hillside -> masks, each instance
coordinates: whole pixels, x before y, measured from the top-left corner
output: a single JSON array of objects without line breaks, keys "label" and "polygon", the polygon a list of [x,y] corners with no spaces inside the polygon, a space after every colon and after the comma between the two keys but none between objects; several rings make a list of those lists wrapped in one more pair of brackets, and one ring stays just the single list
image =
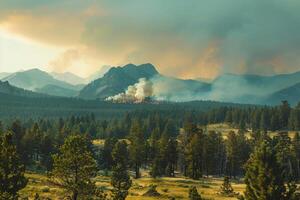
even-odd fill
[{"label": "hillside", "polygon": [[283,100],[287,100],[291,105],[295,105],[299,103],[300,101],[300,83],[298,83],[296,84],[278,91],[273,93],[264,99],[264,102],[268,102],[269,104],[273,104],[275,105],[279,103]]},{"label": "hillside", "polygon": [[[42,88],[48,85],[52,85],[59,86],[59,87],[73,90],[77,90],[81,89],[82,86],[76,86],[56,79],[47,73],[41,70],[37,69],[33,69],[25,71],[19,72],[18,72],[11,74],[8,76],[2,79],[2,81],[8,81],[11,85],[28,90],[35,91],[37,91],[37,89]],[[53,91],[50,93],[52,94],[55,92]],[[58,97],[58,94],[54,94],[57,95]]]},{"label": "hillside", "polygon": [[[266,104],[270,105],[275,103],[278,104],[282,100],[289,99],[294,106],[299,100],[298,95],[293,95],[287,98],[287,96],[281,95],[279,91],[290,87],[297,83],[300,79],[300,72],[297,72],[289,74],[282,74],[271,76],[266,76],[247,74],[242,75],[232,74],[223,74],[210,82],[206,82],[198,80],[186,80],[162,75],[156,70],[154,66],[150,64],[146,64],[138,66],[131,64],[129,64],[122,67],[113,67],[102,77],[92,82],[82,89],[79,94],[79,98],[92,99],[98,98],[100,99],[104,99],[110,96],[118,95],[113,99],[117,98],[124,97],[124,93],[128,88],[128,86],[132,86],[137,83],[139,79],[144,77],[152,82],[153,98],[159,100],[164,100],[178,102],[198,100],[210,100],[228,102],[251,104]],[[270,96],[274,94],[271,98]]]},{"label": "hillside", "polygon": [[0,80],[10,75],[11,73],[4,72],[0,72]]},{"label": "hillside", "polygon": [[23,97],[44,97],[45,95],[40,94],[20,88],[10,85],[7,81],[3,82],[4,81],[0,81],[0,87],[1,99],[5,99],[6,97],[12,95],[16,97],[14,98]]},{"label": "hillside", "polygon": [[85,84],[86,82],[86,80],[85,79],[74,74],[70,72],[59,73],[53,72],[51,74],[55,79],[74,85]]},{"label": "hillside", "polygon": [[79,94],[79,98],[90,99],[97,99],[95,98],[104,99],[110,96],[117,94],[124,91],[128,86],[133,84],[137,82],[141,78],[150,78],[158,74],[157,70],[155,68],[152,64],[147,64],[139,65],[129,64],[122,67],[113,67],[101,78],[97,79],[93,81],[82,89]]},{"label": "hillside", "polygon": [[[290,87],[299,82],[300,78],[300,72],[289,74],[282,74],[271,76],[249,75],[224,74],[216,78],[211,84],[212,88],[210,97],[216,98],[220,101],[226,101],[244,103],[269,104],[280,103],[281,100],[284,100],[285,96],[277,96],[275,102],[269,96],[274,94],[274,98],[277,94],[275,93]],[[293,103],[298,101],[298,98],[296,96],[292,96],[289,98]]]},{"label": "hillside", "polygon": [[73,89],[64,88],[56,85],[49,85],[51,84],[44,86],[40,88],[37,88],[36,91],[37,92],[54,96],[67,97],[74,97],[78,95],[78,91],[77,91]]},{"label": "hillside", "polygon": [[[146,78],[147,86],[151,86],[151,99],[162,101],[185,102],[185,101],[208,100],[237,103],[252,104],[262,104],[271,105],[278,104],[283,100],[288,100],[293,106],[297,104],[300,99],[299,89],[300,72],[288,74],[282,74],[271,76],[267,76],[247,74],[240,75],[236,74],[222,74],[215,79],[209,82],[199,80],[183,79],[165,76],[159,73],[153,65],[148,63],[140,65],[128,64],[124,66],[114,67],[110,68],[102,77],[95,80],[86,85],[80,84],[74,85],[77,83],[81,83],[87,80],[79,77],[71,73],[52,73],[51,75],[46,72],[36,69],[12,73],[1,80],[7,81],[11,84],[20,88],[54,96],[67,97],[76,97],[84,99],[98,99],[103,100],[109,97],[123,98],[126,92],[133,96],[142,94],[136,94],[135,92],[147,91],[147,88],[134,88],[141,78]],[[137,91],[127,91],[129,86]],[[120,102],[126,102],[121,99]]]}]

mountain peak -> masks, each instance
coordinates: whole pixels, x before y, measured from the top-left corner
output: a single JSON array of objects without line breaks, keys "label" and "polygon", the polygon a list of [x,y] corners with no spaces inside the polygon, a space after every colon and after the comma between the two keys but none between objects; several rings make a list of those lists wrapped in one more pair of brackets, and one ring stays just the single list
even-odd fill
[{"label": "mountain peak", "polygon": [[113,67],[105,74],[109,74],[114,73],[117,71],[121,71],[129,75],[131,74],[133,75],[137,73],[139,74],[142,73],[146,74],[146,76],[152,76],[160,73],[156,70],[156,68],[151,63],[147,63],[139,65],[135,65],[135,64],[130,63],[123,66]]},{"label": "mountain peak", "polygon": [[140,78],[144,78],[149,79],[155,75],[159,74],[153,65],[149,63],[140,65],[136,65],[131,63],[123,66],[113,67],[101,78],[97,79],[89,84],[81,91],[79,96],[85,98],[99,98],[103,99],[109,96],[111,96],[122,92],[130,85],[137,83]]},{"label": "mountain peak", "polygon": [[46,74],[48,73],[37,68],[34,68],[21,72],[18,73],[41,73]]}]

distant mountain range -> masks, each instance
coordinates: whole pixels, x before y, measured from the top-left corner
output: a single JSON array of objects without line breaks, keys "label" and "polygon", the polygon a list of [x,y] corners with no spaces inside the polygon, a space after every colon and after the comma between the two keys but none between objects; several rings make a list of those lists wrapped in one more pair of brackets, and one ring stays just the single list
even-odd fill
[{"label": "distant mountain range", "polygon": [[[225,101],[245,103],[268,104],[279,104],[283,100],[290,100],[291,103],[294,104],[300,100],[300,92],[294,91],[288,88],[292,87],[300,82],[300,71],[295,73],[287,74],[282,74],[271,76],[250,75],[246,75],[226,74],[220,76],[210,83],[212,87],[211,90],[211,94],[217,99],[221,101]],[[283,97],[290,97],[288,99]]]},{"label": "distant mountain range", "polygon": [[4,82],[0,81],[0,95],[11,95],[27,97],[45,97],[45,95],[37,93],[20,88],[11,85],[6,81]]},{"label": "distant mountain range", "polygon": [[287,100],[293,105],[297,104],[300,100],[300,72],[270,76],[250,75],[223,74],[215,79],[208,81],[204,81],[200,79],[194,80],[185,80],[171,77],[167,77],[159,73],[153,65],[149,63],[140,65],[128,64],[121,67],[107,67],[108,71],[103,76],[99,73],[95,74],[96,79],[85,85],[86,80],[71,73],[65,73],[61,74],[55,73],[49,73],[36,69],[8,74],[0,73],[0,93],[9,93],[33,96],[44,94],[56,96],[69,97],[76,97],[86,99],[102,99],[124,92],[128,87],[137,83],[140,78],[145,78],[153,83],[153,95],[157,100],[180,101],[207,100],[211,100],[227,102],[253,104],[267,104],[269,105],[278,104],[283,100]]},{"label": "distant mountain range", "polygon": [[[5,82],[6,81],[10,83],[11,85],[28,90],[46,94],[58,96],[61,96],[61,94],[64,94],[63,96],[67,96],[65,94],[70,94],[71,96],[75,96],[77,95],[79,90],[84,86],[82,85],[73,85],[63,81],[56,79],[48,73],[38,69],[30,69],[32,70],[23,71],[9,74],[9,75],[1,79],[1,80]],[[67,93],[65,93],[60,90],[57,89],[59,88],[63,89],[67,91]],[[56,89],[50,91],[49,88]],[[55,92],[58,91],[58,93]]]},{"label": "distant mountain range", "polygon": [[56,79],[67,83],[73,85],[77,85],[84,84],[86,83],[86,79],[85,79],[74,74],[69,72],[59,73],[53,72],[52,71],[51,76]]},{"label": "distant mountain range", "polygon": [[4,78],[10,75],[11,73],[4,72],[0,72],[0,81],[3,77]]}]

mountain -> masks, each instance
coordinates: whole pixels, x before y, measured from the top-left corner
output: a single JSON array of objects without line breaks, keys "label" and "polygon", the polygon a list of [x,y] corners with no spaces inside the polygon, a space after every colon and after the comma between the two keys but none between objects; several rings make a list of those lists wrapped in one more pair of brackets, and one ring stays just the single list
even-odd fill
[{"label": "mountain", "polygon": [[20,88],[10,85],[8,81],[2,82],[4,81],[0,81],[0,94],[2,95],[1,98],[3,98],[3,95],[13,95],[18,96],[35,97],[44,97],[45,95],[40,94]]},{"label": "mountain", "polygon": [[91,82],[95,80],[103,77],[105,73],[107,73],[111,67],[112,66],[105,65],[101,67],[101,69],[95,72],[91,75],[85,79],[86,84],[87,83]]},{"label": "mountain", "polygon": [[282,74],[270,76],[253,75],[249,74],[243,75],[229,74],[225,74],[218,77],[210,84],[212,89],[211,93],[210,98],[215,100],[231,102],[248,103],[270,104],[270,100],[269,96],[275,95],[275,93],[290,87],[294,85],[299,82],[300,78],[300,72],[297,72],[289,74]]},{"label": "mountain", "polygon": [[[80,91],[79,97],[87,99],[93,99],[97,98],[102,99],[124,92],[128,87],[137,83],[140,78],[144,77],[151,80],[153,83],[153,94],[157,100],[180,101],[207,100],[212,100],[226,102],[253,104],[268,104],[275,103],[268,97],[272,96],[280,99],[285,96],[279,94],[293,91],[293,89],[297,86],[291,87],[300,81],[300,72],[270,76],[265,76],[248,74],[244,75],[232,74],[224,74],[209,82],[198,80],[185,80],[177,78],[169,77],[159,74],[153,65],[149,64],[138,65],[129,64],[122,67],[113,67],[101,78],[97,79],[89,84]],[[292,102],[298,101],[297,95],[290,95]],[[122,98],[121,94],[118,98]]]},{"label": "mountain", "polygon": [[208,83],[195,80],[187,79],[182,79],[164,76],[162,75],[155,75],[151,80],[152,83],[153,81],[153,91],[156,99],[160,100],[164,100],[178,102],[200,100],[208,100],[207,95],[211,90],[211,85]]},{"label": "mountain", "polygon": [[294,72],[296,73],[286,74],[282,74],[270,76],[266,76],[247,74],[243,75],[229,74],[225,74],[218,77],[211,83],[214,85],[224,85],[224,83],[229,84],[235,88],[233,89],[239,89],[243,88],[239,92],[250,94],[260,94],[258,95],[270,94],[274,92],[291,86],[299,82],[300,78],[300,72]]},{"label": "mountain", "polygon": [[101,78],[95,80],[90,83],[83,88],[79,93],[79,97],[87,99],[96,99],[94,98],[104,99],[107,97],[117,94],[124,91],[128,86],[136,83],[141,78],[150,78],[159,74],[153,65],[148,63],[148,64],[137,65],[131,64],[126,65],[122,67],[113,67]]},{"label": "mountain", "polygon": [[86,82],[86,80],[85,79],[74,74],[70,72],[59,73],[53,72],[51,74],[53,77],[54,78],[58,80],[63,81],[70,84],[74,85],[85,84]]},{"label": "mountain", "polygon": [[52,96],[69,97],[74,97],[78,95],[78,91],[76,90],[69,89],[65,88],[55,85],[46,85],[41,88],[37,88],[36,91],[36,92],[44,94],[52,95]]},{"label": "mountain", "polygon": [[[268,105],[281,103],[279,102],[283,100],[287,100],[294,106],[300,99],[300,72],[270,76],[266,76],[247,74],[243,75],[233,74],[223,74],[209,82],[201,80],[187,80],[160,75],[153,65],[148,63],[140,65],[128,64],[122,67],[112,67],[101,77],[91,82],[85,86],[81,85],[73,85],[66,82],[83,81],[74,75],[70,73],[50,75],[47,73],[37,69],[13,73],[2,79],[17,87],[38,92],[44,94],[66,97],[77,97],[85,99],[102,99],[125,92],[130,85],[133,90],[135,84],[139,82],[139,78],[145,78],[151,81],[152,93],[151,97],[155,97],[156,100],[164,100],[177,102],[199,100],[210,100],[226,102],[250,104],[264,104]],[[136,93],[143,91],[136,88],[134,96],[141,95]],[[138,83],[136,87],[144,86]],[[125,97],[120,94],[120,98]]]},{"label": "mountain", "polygon": [[0,80],[10,75],[12,73],[2,72],[0,74]]},{"label": "mountain", "polygon": [[[25,71],[19,72],[18,72],[11,74],[8,76],[2,79],[2,81],[8,81],[11,85],[28,90],[35,91],[44,91],[42,92],[50,95],[54,95],[58,96],[62,94],[62,92],[55,93],[56,90],[50,91],[51,86],[55,86],[69,90],[79,91],[83,86],[81,85],[73,85],[56,79],[46,72],[42,71],[38,69],[33,69]],[[41,89],[44,88],[49,85],[49,86],[46,91]]]},{"label": "mountain", "polygon": [[268,104],[276,105],[280,103],[281,101],[286,100],[292,105],[297,105],[300,101],[300,82],[296,84],[286,88],[280,90],[269,95],[264,99],[261,101],[265,103],[268,102]]}]

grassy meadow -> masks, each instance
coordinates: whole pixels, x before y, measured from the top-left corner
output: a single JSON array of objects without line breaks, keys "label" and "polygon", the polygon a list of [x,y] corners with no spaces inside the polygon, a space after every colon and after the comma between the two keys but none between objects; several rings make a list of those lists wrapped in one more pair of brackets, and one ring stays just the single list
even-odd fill
[{"label": "grassy meadow", "polygon": [[[188,191],[191,186],[196,186],[202,197],[207,200],[229,200],[238,199],[235,197],[227,197],[219,194],[220,187],[223,181],[223,178],[215,178],[211,177],[207,178],[203,178],[200,180],[193,180],[182,176],[178,174],[177,176],[173,178],[168,177],[152,179],[147,172],[143,171],[141,179],[132,179],[133,183],[127,198],[129,200],[136,200],[169,199],[173,197],[176,199],[188,199]],[[33,200],[35,193],[38,193],[42,198],[46,198],[46,197],[57,200],[63,199],[67,194],[61,189],[49,183],[47,176],[42,174],[30,173],[25,174],[29,180],[27,187],[20,191],[21,197],[28,197]],[[233,131],[237,133],[238,129],[233,128],[226,124],[214,124],[206,127],[207,131],[213,130],[217,132],[221,132],[224,138],[226,138],[229,132]],[[96,184],[98,187],[102,187],[108,194],[111,188],[109,176],[100,175],[95,178]],[[242,181],[239,182],[232,179],[232,185],[236,193],[243,194],[245,187]],[[142,195],[148,190],[151,185],[157,185],[157,190],[160,194],[160,196],[152,197]],[[100,148],[104,146],[104,140],[94,140],[93,144]],[[273,136],[279,132],[270,132],[269,134]],[[293,137],[294,132],[289,132],[290,137]],[[250,137],[250,132],[248,132],[246,136]]]},{"label": "grassy meadow", "polygon": [[[234,197],[228,197],[218,194],[222,182],[222,178],[204,178],[200,180],[194,180],[179,176],[174,178],[161,178],[153,179],[146,175],[139,179],[132,179],[133,183],[131,188],[129,192],[128,200],[139,200],[170,199],[172,196],[176,199],[188,199],[188,191],[191,186],[196,186],[198,190],[202,197],[206,199],[217,200],[230,200],[237,199]],[[39,193],[40,197],[44,198],[48,197],[54,200],[59,200],[64,198],[67,194],[61,189],[50,184],[46,175],[39,174],[33,173],[27,173],[26,175],[29,180],[27,187],[23,189],[20,193],[21,197],[29,197],[29,199],[34,199],[35,193]],[[110,182],[110,178],[106,176],[97,176],[95,180],[98,187],[101,187],[108,191],[111,189]],[[142,195],[149,189],[149,187],[151,184],[157,185],[157,190],[160,194],[160,196],[152,197]],[[235,191],[241,194],[245,188],[244,184],[233,181],[232,185]]]}]

